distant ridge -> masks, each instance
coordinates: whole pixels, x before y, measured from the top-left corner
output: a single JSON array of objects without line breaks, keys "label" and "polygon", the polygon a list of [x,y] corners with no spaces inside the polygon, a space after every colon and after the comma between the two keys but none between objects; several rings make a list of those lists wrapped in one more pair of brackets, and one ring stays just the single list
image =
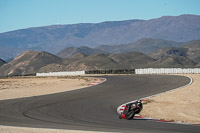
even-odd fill
[{"label": "distant ridge", "polygon": [[[90,55],[86,55],[82,53],[76,53],[66,58],[62,58],[47,52],[39,52],[31,50],[24,52],[15,58],[10,62],[0,66],[0,76],[8,76],[29,75],[33,75],[38,72],[47,72],[66,71],[89,70],[110,69],[114,70],[119,69],[124,69],[147,68],[149,67],[154,68],[162,67],[164,68],[173,67],[185,68],[192,67],[200,67],[200,62],[198,62],[200,58],[199,45],[199,41],[193,41],[184,46],[180,48],[174,48],[176,47],[162,49],[149,54],[149,56],[140,52],[131,52],[119,54],[113,54],[97,53]],[[198,53],[195,56],[194,53]]]},{"label": "distant ridge", "polygon": [[151,67],[164,68],[172,67],[177,68],[187,68],[194,67],[198,64],[197,63],[190,59],[190,58],[182,56],[167,56],[165,57],[164,57],[158,60],[151,64]]},{"label": "distant ridge", "polygon": [[6,63],[4,60],[0,59],[0,66],[1,66]]},{"label": "distant ridge", "polygon": [[188,58],[199,64],[200,64],[200,40],[195,40],[197,41],[193,41],[185,43],[180,47],[172,47],[160,49],[149,54],[148,55],[153,58],[156,59],[164,58],[167,57],[171,57],[178,56],[182,58]]},{"label": "distant ridge", "polygon": [[165,40],[157,39],[147,38],[143,38],[141,39],[140,39],[134,43],[125,44],[117,45],[101,45],[95,48],[96,49],[97,49],[112,53],[125,53],[129,52],[136,51],[144,53],[149,53],[156,50],[167,47],[175,47],[180,46],[185,44],[182,42],[178,42]]},{"label": "distant ridge", "polygon": [[65,48],[70,47],[78,47],[83,46],[92,47],[96,47],[103,44],[106,45],[115,45],[132,43],[142,38],[150,38],[157,39],[170,40],[180,42],[184,42],[194,40],[200,40],[200,16],[196,15],[181,15],[179,16],[165,16],[158,18],[147,20],[137,20],[115,21],[111,21],[99,23],[92,23],[64,25],[56,25],[24,29],[2,33],[0,33],[0,44],[1,48],[0,51],[0,57],[4,60],[8,59],[13,58],[18,55],[22,52],[30,49],[40,51],[46,51],[55,54]]},{"label": "distant ridge", "polygon": [[65,58],[69,57],[78,53],[81,53],[85,55],[90,55],[100,53],[109,53],[99,49],[93,49],[85,46],[81,46],[81,47],[76,48],[78,47],[72,47],[66,48],[62,50],[58,53],[56,55],[60,57]]},{"label": "distant ridge", "polygon": [[38,52],[31,50],[24,52],[15,58],[15,59],[8,63],[0,67],[0,75],[3,76],[7,76],[24,75],[28,75],[33,74],[39,71],[39,69],[47,65],[52,64],[56,64],[61,62],[62,60],[62,59],[56,56],[46,52]]}]

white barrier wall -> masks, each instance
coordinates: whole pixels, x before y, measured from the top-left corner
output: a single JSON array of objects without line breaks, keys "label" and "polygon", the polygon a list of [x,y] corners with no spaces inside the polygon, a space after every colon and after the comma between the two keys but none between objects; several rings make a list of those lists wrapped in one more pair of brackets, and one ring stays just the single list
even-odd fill
[{"label": "white barrier wall", "polygon": [[61,76],[74,75],[84,75],[85,73],[85,71],[72,71],[68,72],[56,72],[42,73],[36,73],[36,76]]},{"label": "white barrier wall", "polygon": [[146,68],[144,69],[135,69],[135,74],[200,74],[200,68]]}]

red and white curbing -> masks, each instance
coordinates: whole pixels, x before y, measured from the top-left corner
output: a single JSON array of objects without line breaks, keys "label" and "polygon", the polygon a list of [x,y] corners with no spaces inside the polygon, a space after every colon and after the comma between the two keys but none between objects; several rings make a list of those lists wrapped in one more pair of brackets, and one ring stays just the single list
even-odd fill
[{"label": "red and white curbing", "polygon": [[[189,125],[200,126],[200,124],[187,123],[183,122],[177,122],[173,121],[163,120],[152,118],[150,118],[144,117],[138,114],[136,114],[134,118],[135,119],[152,120],[158,122],[172,123],[177,124]],[[164,92],[154,95],[139,99],[141,100],[143,104],[148,102],[146,101],[148,100],[144,100],[146,99],[157,95],[161,95],[160,94],[172,91],[183,88],[192,84],[193,80],[191,77],[187,76],[186,77],[190,78],[190,82],[186,85],[178,88],[175,88],[175,89]],[[137,100],[134,100],[134,101],[128,102],[119,106],[117,109],[117,113],[120,114],[124,111],[126,104],[131,103],[135,101]]]},{"label": "red and white curbing", "polygon": [[94,82],[93,82],[89,85],[92,86],[100,84],[106,81],[108,79],[104,78],[98,78],[98,80]]}]

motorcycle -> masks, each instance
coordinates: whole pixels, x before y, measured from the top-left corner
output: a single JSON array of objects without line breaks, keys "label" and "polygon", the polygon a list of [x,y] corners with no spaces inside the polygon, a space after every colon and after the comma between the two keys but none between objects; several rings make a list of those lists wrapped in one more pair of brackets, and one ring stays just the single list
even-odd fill
[{"label": "motorcycle", "polygon": [[126,104],[124,111],[123,111],[119,117],[121,119],[125,119],[130,120],[134,118],[135,114],[139,114],[143,108],[143,106],[141,100],[138,100],[138,101],[131,103]]}]

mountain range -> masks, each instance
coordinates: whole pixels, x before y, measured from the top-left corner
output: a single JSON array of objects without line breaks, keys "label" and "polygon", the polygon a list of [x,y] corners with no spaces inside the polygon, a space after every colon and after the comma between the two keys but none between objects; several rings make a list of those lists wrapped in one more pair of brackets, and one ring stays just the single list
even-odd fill
[{"label": "mountain range", "polygon": [[[138,50],[137,46],[140,46],[141,51],[148,45],[141,46],[139,39],[145,38],[149,38],[165,40],[169,40],[179,42],[184,42],[194,40],[200,40],[200,16],[196,15],[181,15],[179,16],[165,16],[158,18],[147,20],[137,20],[115,21],[111,21],[99,23],[87,23],[64,25],[55,25],[23,29],[2,33],[0,33],[0,59],[7,60],[14,57],[27,50],[46,51],[55,54],[67,47],[76,47],[85,46],[93,48],[99,46],[98,49],[102,49],[105,51],[104,45],[115,45],[135,43],[138,42],[132,49]],[[148,48],[151,50],[142,51],[142,52],[147,53],[152,51],[156,47],[153,46]],[[114,53],[120,53],[119,49],[115,48],[116,52]],[[180,44],[171,45],[170,43],[166,45],[175,46]],[[123,50],[128,52],[128,49]]]},{"label": "mountain range", "polygon": [[186,43],[180,42],[171,41],[159,39],[145,38],[143,38],[133,43],[117,45],[101,45],[96,47],[95,49],[101,50],[112,53],[125,53],[133,51],[136,51],[141,52],[146,54],[162,48],[169,47],[178,47],[183,45]]},{"label": "mountain range", "polygon": [[108,53],[113,54],[126,54],[126,53],[135,51],[136,52],[140,52],[146,54],[150,57],[157,60],[162,58],[164,57],[173,56],[178,56],[187,57],[197,63],[200,63],[200,40],[191,41],[187,42],[179,42],[163,40],[159,39],[143,38],[134,43],[117,45],[101,45],[97,47],[93,48],[85,47],[87,46],[64,48],[66,49],[64,49],[58,53],[56,55],[62,58],[70,57],[70,56],[75,54],[77,53],[81,53],[85,55],[89,55],[101,53],[108,54]]},{"label": "mountain range", "polygon": [[86,55],[90,55],[100,53],[105,53],[105,54],[109,52],[106,52],[100,49],[96,49],[90,48],[86,46],[82,46],[80,47],[72,47],[66,48],[57,53],[56,55],[60,57],[65,58],[70,57],[70,56],[75,54],[78,53],[82,53]]},{"label": "mountain range", "polygon": [[38,72],[44,72],[67,71],[87,70],[108,69],[127,69],[144,68],[153,67],[151,68],[162,67],[179,67],[183,68],[192,67],[200,67],[200,41],[192,41],[183,44],[179,47],[169,47],[160,49],[150,53],[146,54],[139,52],[114,53],[110,53],[99,50],[95,48],[82,47],[76,48],[76,47],[64,49],[56,55],[46,52],[39,52],[31,50],[24,52],[15,58],[11,61],[6,64],[3,60],[3,64],[0,67],[0,76],[4,76],[27,75],[32,75]]}]

